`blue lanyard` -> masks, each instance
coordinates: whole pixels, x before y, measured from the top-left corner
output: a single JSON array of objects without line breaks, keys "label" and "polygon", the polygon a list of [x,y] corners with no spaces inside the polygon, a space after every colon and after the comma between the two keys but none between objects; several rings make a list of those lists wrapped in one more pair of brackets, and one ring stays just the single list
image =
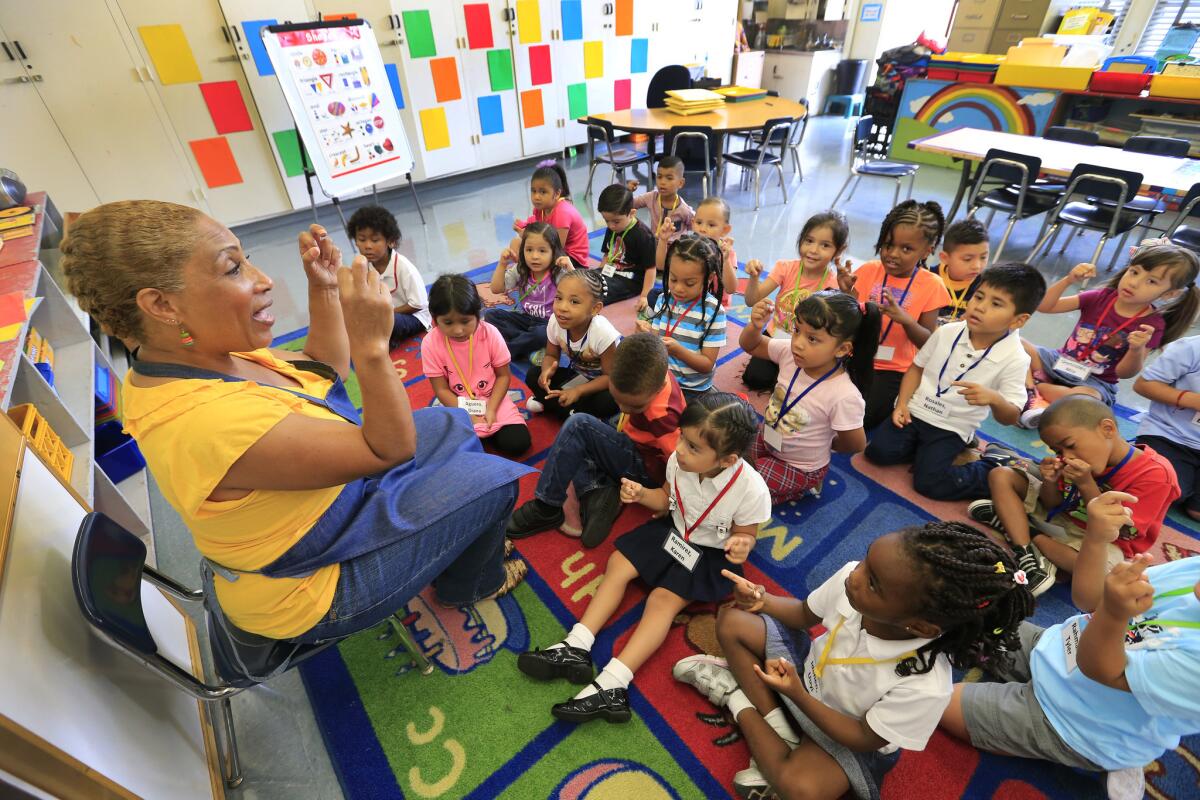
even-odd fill
[{"label": "blue lanyard", "polygon": [[564,338],[567,347],[569,358],[569,368],[574,369],[577,357],[581,358],[586,348],[586,342],[590,333],[590,325],[580,343],[578,352],[571,349],[570,330],[564,329]]},{"label": "blue lanyard", "polygon": [[[1072,506],[1077,506],[1080,498],[1078,487],[1072,485],[1065,501],[1049,512],[1046,518],[1047,523],[1060,513]],[[1096,481],[1099,486],[1104,484],[1127,464],[1134,454],[1136,447],[1131,445],[1129,451],[1115,467],[1105,473]]]},{"label": "blue lanyard", "polygon": [[784,417],[810,392],[836,372],[841,366],[840,362],[807,387],[793,400],[788,402],[798,376],[803,370],[798,368],[792,377],[782,402],[778,416],[772,427],[776,429]]},{"label": "blue lanyard", "polygon": [[969,372],[985,360],[995,345],[1006,338],[1008,334],[987,347],[983,354],[954,379],[948,387],[942,389],[942,380],[949,363],[954,356],[954,352],[964,333],[967,329],[965,325],[956,337],[949,353],[938,375],[936,392],[935,396],[939,398],[951,389],[955,382],[961,381]]},{"label": "blue lanyard", "polygon": [[[900,297],[895,303],[902,308],[905,300],[920,267],[918,266],[912,272],[903,292]],[[895,322],[894,319],[889,318],[888,324],[884,329],[879,341],[882,343],[886,340]],[[882,305],[882,293],[887,287],[887,282],[888,276],[885,272],[881,287],[880,302]]]}]

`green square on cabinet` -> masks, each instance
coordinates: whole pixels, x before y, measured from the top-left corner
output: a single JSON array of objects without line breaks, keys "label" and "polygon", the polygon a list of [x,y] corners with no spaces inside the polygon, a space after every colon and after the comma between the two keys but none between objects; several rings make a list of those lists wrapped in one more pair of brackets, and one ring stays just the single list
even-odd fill
[{"label": "green square on cabinet", "polygon": [[436,56],[437,52],[431,24],[429,11],[424,10],[402,12],[402,25],[409,49],[410,58],[420,58]]},{"label": "green square on cabinet", "polygon": [[488,51],[487,56],[488,68],[491,90],[493,92],[514,89],[512,57],[510,49],[496,49]]},{"label": "green square on cabinet", "polygon": [[567,88],[568,98],[569,115],[573,120],[588,116],[588,96],[586,83],[569,84]]}]

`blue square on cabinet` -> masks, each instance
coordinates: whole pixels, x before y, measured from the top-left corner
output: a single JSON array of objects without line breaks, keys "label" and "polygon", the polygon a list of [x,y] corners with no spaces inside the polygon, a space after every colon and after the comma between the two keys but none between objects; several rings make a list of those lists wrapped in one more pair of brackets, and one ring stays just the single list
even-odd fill
[{"label": "blue square on cabinet", "polygon": [[500,95],[478,96],[477,100],[480,122],[481,132],[484,136],[504,132],[503,112]]},{"label": "blue square on cabinet", "polygon": [[561,0],[562,40],[583,40],[582,5],[581,0]]},{"label": "blue square on cabinet", "polygon": [[397,65],[393,63],[385,63],[384,65],[392,91],[394,95],[398,109],[404,109],[405,105],[404,98],[398,75]]},{"label": "blue square on cabinet", "polygon": [[645,73],[648,69],[648,39],[644,38],[633,38],[631,41],[631,64],[630,69],[631,73]]}]

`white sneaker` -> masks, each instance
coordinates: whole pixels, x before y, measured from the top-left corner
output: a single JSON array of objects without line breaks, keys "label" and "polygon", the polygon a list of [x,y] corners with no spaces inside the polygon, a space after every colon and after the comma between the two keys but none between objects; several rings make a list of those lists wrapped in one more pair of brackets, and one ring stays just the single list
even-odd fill
[{"label": "white sneaker", "polygon": [[1106,783],[1107,793],[1109,800],[1142,800],[1146,791],[1145,771],[1143,767],[1132,767],[1108,772]]},{"label": "white sneaker", "polygon": [[537,414],[544,411],[544,404],[534,398],[529,398],[526,402],[526,409],[531,413]]},{"label": "white sneaker", "polygon": [[738,689],[737,681],[728,667],[728,662],[722,658],[702,654],[683,658],[673,666],[673,675],[676,680],[694,686],[716,706],[723,707],[729,694]]},{"label": "white sneaker", "polygon": [[735,773],[733,780],[733,784],[738,796],[747,800],[752,800],[756,798],[763,798],[771,796],[770,788],[765,778],[759,770],[755,761],[751,759],[747,768]]}]

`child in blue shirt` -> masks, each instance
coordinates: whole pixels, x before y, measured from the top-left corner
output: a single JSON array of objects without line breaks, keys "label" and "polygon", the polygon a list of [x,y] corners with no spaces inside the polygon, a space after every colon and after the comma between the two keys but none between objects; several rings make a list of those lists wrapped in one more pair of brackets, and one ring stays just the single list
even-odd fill
[{"label": "child in blue shirt", "polygon": [[1193,519],[1200,520],[1200,336],[1192,336],[1170,343],[1158,358],[1145,368],[1133,387],[1136,392],[1150,400],[1151,404],[1138,429],[1137,442],[1148,445],[1169,461],[1175,469],[1182,494],[1179,500],[1180,508]]}]

